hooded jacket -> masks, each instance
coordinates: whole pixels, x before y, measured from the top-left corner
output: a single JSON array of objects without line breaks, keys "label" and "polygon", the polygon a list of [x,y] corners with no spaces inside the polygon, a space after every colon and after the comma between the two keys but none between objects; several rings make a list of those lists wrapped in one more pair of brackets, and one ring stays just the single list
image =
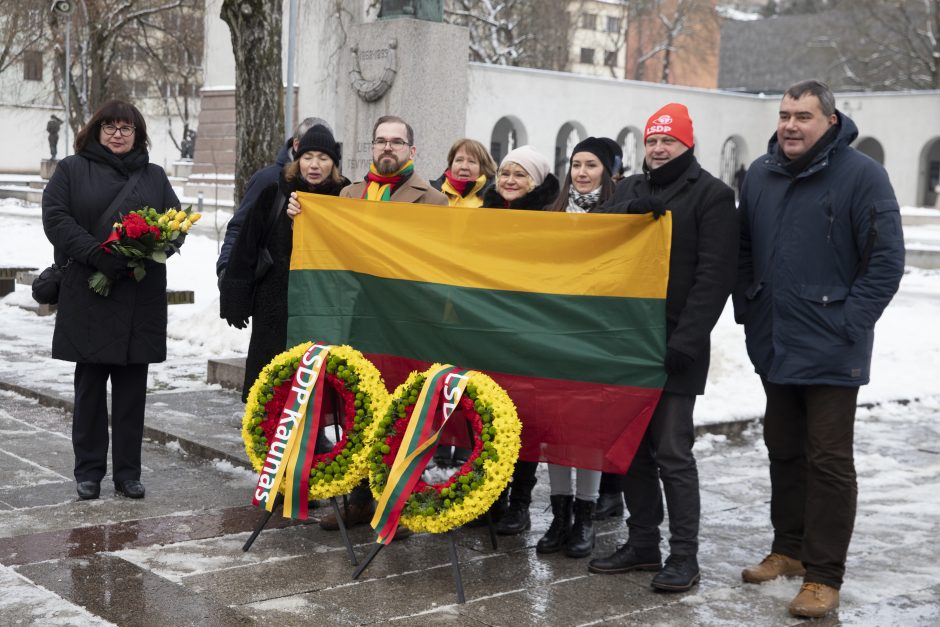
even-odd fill
[{"label": "hooded jacket", "polygon": [[839,129],[834,139],[795,175],[790,173],[775,136],[769,141],[768,152],[751,164],[742,187],[739,211],[741,241],[738,280],[734,293],[735,319],[744,325],[748,353],[757,373],[773,384],[857,386],[868,383],[875,323],[897,290],[904,268],[904,247],[899,208],[886,172],[876,161],[850,147],[858,134],[854,121],[837,111]]}]

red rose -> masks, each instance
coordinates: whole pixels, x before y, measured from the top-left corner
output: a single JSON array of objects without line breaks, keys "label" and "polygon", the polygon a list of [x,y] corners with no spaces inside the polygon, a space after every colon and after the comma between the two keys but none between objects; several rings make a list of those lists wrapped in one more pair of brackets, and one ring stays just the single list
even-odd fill
[{"label": "red rose", "polygon": [[123,222],[124,229],[127,236],[133,239],[138,239],[144,234],[150,232],[150,227],[144,218],[137,214],[131,213],[124,217]]}]

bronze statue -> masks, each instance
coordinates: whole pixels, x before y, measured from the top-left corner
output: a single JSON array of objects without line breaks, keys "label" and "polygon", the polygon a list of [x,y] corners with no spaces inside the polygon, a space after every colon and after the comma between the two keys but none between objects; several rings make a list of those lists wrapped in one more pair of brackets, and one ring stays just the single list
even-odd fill
[{"label": "bronze statue", "polygon": [[380,6],[378,17],[384,19],[402,17],[409,17],[427,21],[438,22],[443,22],[443,0],[382,0]]},{"label": "bronze statue", "polygon": [[57,147],[59,136],[59,131],[63,121],[54,114],[52,114],[47,124],[48,141],[51,155],[50,159],[54,161],[56,159],[57,151]]}]

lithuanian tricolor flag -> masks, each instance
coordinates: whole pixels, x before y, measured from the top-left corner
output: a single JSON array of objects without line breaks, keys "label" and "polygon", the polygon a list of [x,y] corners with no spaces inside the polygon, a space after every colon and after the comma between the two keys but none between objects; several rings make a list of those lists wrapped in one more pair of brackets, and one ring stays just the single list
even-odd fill
[{"label": "lithuanian tricolor flag", "polygon": [[665,307],[672,215],[654,221],[650,215],[599,215],[450,207],[369,201],[300,194],[302,214],[295,220],[289,291],[288,346],[313,339],[356,347],[375,363],[392,389],[413,369],[425,370],[433,361],[485,371],[508,391],[523,423],[521,459],[622,472],[628,467],[664,385]]}]

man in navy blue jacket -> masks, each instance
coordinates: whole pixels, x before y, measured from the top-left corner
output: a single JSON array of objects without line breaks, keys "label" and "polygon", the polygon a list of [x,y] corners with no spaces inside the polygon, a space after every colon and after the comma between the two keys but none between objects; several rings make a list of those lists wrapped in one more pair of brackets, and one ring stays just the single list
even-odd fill
[{"label": "man in navy blue jacket", "polygon": [[767,399],[763,434],[770,458],[772,543],[770,554],[758,565],[744,569],[743,580],[755,584],[782,576],[803,575],[803,586],[788,608],[794,616],[819,617],[838,607],[847,553],[856,514],[857,488],[853,454],[853,435],[858,389],[869,381],[874,326],[898,288],[904,268],[904,247],[898,203],[885,171],[879,164],[849,146],[859,133],[853,121],[837,110],[830,88],[818,81],[804,81],[789,88],[781,100],[777,129],[766,154],[751,164],[742,187],[739,211],[741,230],[738,282],[733,295],[737,322],[744,324],[748,354],[762,380]]},{"label": "man in navy blue jacket", "polygon": [[298,146],[301,138],[309,128],[319,124],[333,132],[328,123],[317,117],[307,117],[295,129],[292,137],[288,139],[278,153],[275,163],[257,171],[252,175],[247,184],[240,203],[226,227],[226,231],[217,262],[217,278],[221,276],[228,263],[231,252],[249,210],[257,200],[262,190],[278,181],[279,174],[287,163],[294,160],[294,151]]}]

